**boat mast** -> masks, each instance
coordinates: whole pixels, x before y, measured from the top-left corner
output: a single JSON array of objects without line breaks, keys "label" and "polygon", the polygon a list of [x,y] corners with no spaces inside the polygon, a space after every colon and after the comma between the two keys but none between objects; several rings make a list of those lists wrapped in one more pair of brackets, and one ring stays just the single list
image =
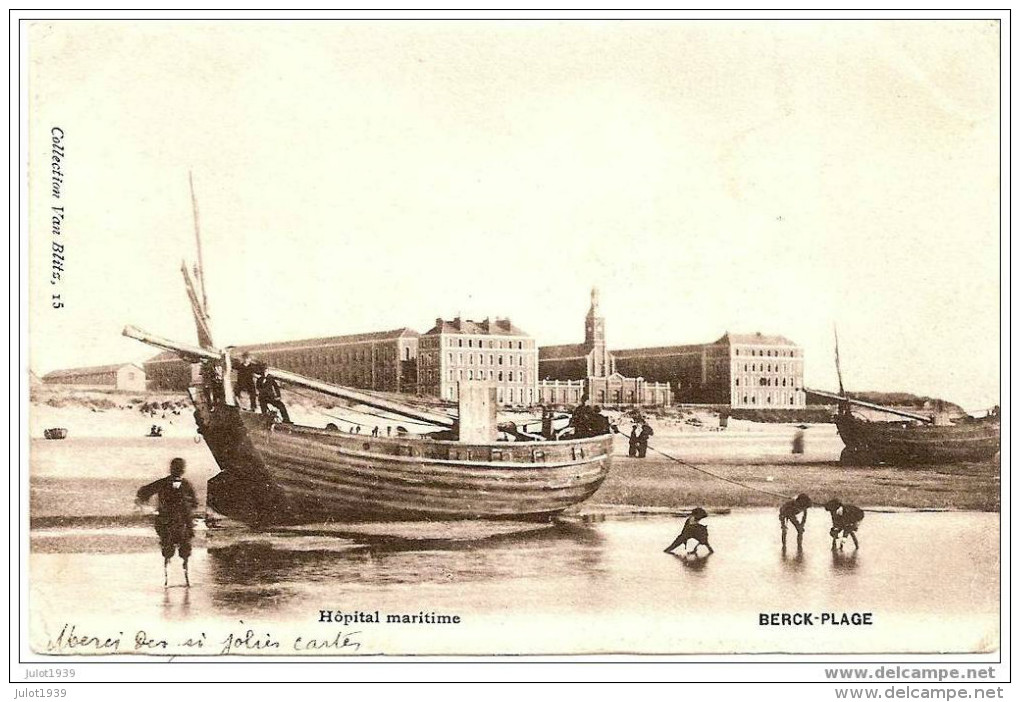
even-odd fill
[{"label": "boat mast", "polygon": [[204,271],[202,251],[202,245],[200,233],[199,214],[195,193],[192,174],[189,169],[189,183],[193,213],[194,226],[197,250],[197,263],[195,267],[195,273],[201,295],[201,306],[203,314],[208,321],[209,317],[205,282],[204,279]]},{"label": "boat mast", "polygon": [[839,388],[839,395],[845,395],[845,393],[841,371],[837,329],[835,323],[833,326],[835,345],[835,362],[837,373]]}]

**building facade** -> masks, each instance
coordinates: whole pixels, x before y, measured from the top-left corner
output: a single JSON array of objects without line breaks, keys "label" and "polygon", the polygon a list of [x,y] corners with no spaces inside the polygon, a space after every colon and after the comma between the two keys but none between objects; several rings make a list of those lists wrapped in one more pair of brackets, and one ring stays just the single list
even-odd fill
[{"label": "building facade", "polygon": [[[337,385],[383,392],[415,392],[417,381],[417,365],[419,333],[407,327],[388,331],[234,347],[231,353],[233,359],[239,359],[242,353],[249,352],[257,359],[271,366]],[[191,382],[191,366],[172,352],[164,352],[145,362],[145,369],[151,389],[164,390],[185,390]]]},{"label": "building facade", "polygon": [[[638,375],[626,375],[618,369],[616,353],[607,349],[605,318],[600,315],[598,289],[591,291],[591,304],[585,319],[585,342],[580,344],[541,347],[539,351],[539,370],[543,380],[537,385],[542,404],[578,404],[586,391],[590,404],[616,406],[627,405],[650,406],[664,406],[672,403],[672,392],[668,383],[649,381]],[[576,392],[578,387],[583,387],[581,393]],[[573,398],[577,398],[565,401],[563,397]]]},{"label": "building facade", "polygon": [[146,374],[142,366],[134,363],[77,368],[54,371],[43,376],[42,380],[43,384],[52,384],[85,386],[130,391],[145,391],[147,387]]},{"label": "building facade", "polygon": [[803,350],[792,341],[780,335],[750,334],[732,334],[728,332],[719,339],[709,344],[630,349],[613,352],[621,372],[641,374],[646,377],[668,383],[675,388],[678,401],[686,403],[723,404],[736,408],[767,409],[803,409],[806,405],[803,381],[804,364]]},{"label": "building facade", "polygon": [[497,403],[501,405],[525,406],[536,403],[536,386],[538,374],[538,352],[533,338],[522,330],[514,326],[509,319],[495,318],[477,322],[458,317],[452,320],[437,318],[435,326],[419,338],[417,394],[453,401],[458,400],[458,383],[462,381],[484,381],[495,386],[497,391]]}]

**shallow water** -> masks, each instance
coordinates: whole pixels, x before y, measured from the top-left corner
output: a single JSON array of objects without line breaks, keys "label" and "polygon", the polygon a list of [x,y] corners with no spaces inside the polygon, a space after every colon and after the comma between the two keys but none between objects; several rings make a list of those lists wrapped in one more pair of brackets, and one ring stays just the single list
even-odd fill
[{"label": "shallow water", "polygon": [[[680,521],[661,517],[563,521],[540,531],[485,537],[485,525],[448,541],[435,534],[392,539],[331,534],[253,533],[242,528],[200,530],[191,562],[192,588],[163,588],[161,560],[153,531],[146,526],[34,529],[31,542],[32,641],[43,650],[66,623],[97,630],[142,628],[180,633],[198,627],[219,640],[227,626],[249,626],[286,639],[296,631],[325,632],[319,610],[457,613],[464,623],[447,628],[360,624],[358,653],[759,652],[993,651],[999,644],[999,514],[990,513],[868,513],[860,529],[861,549],[830,550],[827,513],[812,509],[803,551],[797,554],[793,532],[785,555],[780,548],[776,511],[752,508],[706,519],[716,553],[706,558],[683,558],[662,553],[680,528]],[[761,626],[760,616],[771,612],[848,613],[871,613],[871,626]],[[175,560],[170,584],[183,581]]]}]

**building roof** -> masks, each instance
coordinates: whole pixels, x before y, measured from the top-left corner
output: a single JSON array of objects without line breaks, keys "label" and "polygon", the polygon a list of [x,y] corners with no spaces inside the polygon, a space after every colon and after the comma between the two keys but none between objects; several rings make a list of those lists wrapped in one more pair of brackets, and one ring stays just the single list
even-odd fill
[{"label": "building roof", "polygon": [[[332,346],[337,345],[391,340],[403,337],[419,337],[420,333],[410,328],[405,327],[392,330],[328,337],[324,337],[287,341],[234,346],[234,355],[240,352],[250,351],[255,354],[262,352],[272,352],[284,350],[292,350]],[[180,360],[179,354],[173,351],[164,351],[147,360],[146,363],[154,363]]]},{"label": "building roof", "polygon": [[700,353],[705,344],[695,344],[691,345],[681,345],[637,348],[633,349],[610,350],[610,353],[618,359],[626,359],[639,356],[652,355],[666,355],[696,352]]},{"label": "building roof", "polygon": [[588,355],[588,348],[583,344],[569,344],[565,345],[545,346],[539,348],[539,361],[583,359]]},{"label": "building roof", "polygon": [[64,378],[68,378],[105,373],[116,372],[128,365],[144,372],[144,370],[139,364],[133,363],[121,363],[108,365],[55,370],[44,375],[42,380],[52,380]]},{"label": "building roof", "polygon": [[493,320],[487,318],[481,322],[463,319],[459,317],[452,320],[437,319],[434,327],[423,335],[454,334],[520,336],[529,336],[525,331],[513,325],[508,318],[497,318]]},{"label": "building roof", "polygon": [[769,335],[758,332],[751,334],[735,334],[727,332],[714,343],[716,345],[732,345],[737,344],[760,345],[793,346],[798,346],[793,341],[781,335]]}]

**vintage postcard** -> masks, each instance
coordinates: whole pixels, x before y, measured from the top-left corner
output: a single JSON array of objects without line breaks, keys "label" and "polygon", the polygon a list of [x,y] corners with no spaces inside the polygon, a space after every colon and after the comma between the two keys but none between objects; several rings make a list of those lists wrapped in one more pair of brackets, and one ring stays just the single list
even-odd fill
[{"label": "vintage postcard", "polygon": [[28,342],[26,373],[24,659],[74,661],[132,657],[598,656],[743,657],[946,654],[956,661],[997,662],[1003,644],[1002,421],[1009,404],[1001,394],[1001,23],[995,16],[934,19],[586,19],[105,20],[28,18],[22,21]]}]

